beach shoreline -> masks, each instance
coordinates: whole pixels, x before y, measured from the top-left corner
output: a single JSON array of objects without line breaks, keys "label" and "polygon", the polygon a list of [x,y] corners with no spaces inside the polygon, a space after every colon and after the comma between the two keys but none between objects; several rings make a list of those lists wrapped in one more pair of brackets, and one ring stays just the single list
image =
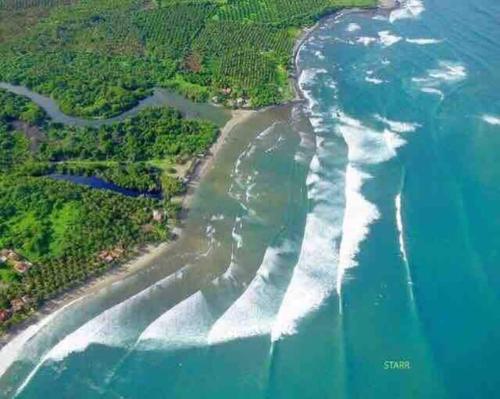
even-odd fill
[{"label": "beach shoreline", "polygon": [[233,130],[236,127],[258,112],[253,110],[231,110],[232,117],[220,130],[217,140],[212,145],[204,157],[198,159],[192,171],[188,174],[186,183],[187,189],[181,200],[182,208],[178,219],[179,225],[174,229],[175,239],[157,244],[144,245],[136,250],[137,254],[123,264],[115,266],[98,276],[91,278],[82,285],[70,289],[45,303],[25,320],[13,327],[7,332],[0,336],[0,350],[16,337],[32,326],[37,324],[50,315],[73,302],[97,292],[129,277],[144,269],[156,259],[167,254],[170,249],[182,235],[183,222],[186,220],[195,192],[201,181],[211,169],[218,154]]},{"label": "beach shoreline", "polygon": [[[6,333],[0,336],[0,350],[31,327],[40,323],[47,317],[73,302],[77,301],[127,278],[142,270],[159,257],[167,255],[171,248],[182,235],[184,223],[190,210],[195,193],[200,183],[210,170],[221,149],[233,130],[252,116],[270,107],[266,107],[260,110],[244,109],[231,110],[231,119],[221,128],[217,139],[204,156],[196,160],[191,172],[186,177],[187,190],[180,200],[182,207],[178,219],[179,225],[173,228],[174,239],[158,244],[150,244],[138,249],[138,255],[98,276],[92,278],[82,285],[68,290],[68,291],[45,303],[24,321],[13,327]],[[299,86],[299,69],[297,64],[300,50],[312,33],[327,19],[350,12],[366,11],[366,9],[347,9],[335,11],[323,17],[310,27],[304,28],[295,43],[292,56],[294,66],[291,76],[295,98],[286,104],[275,105],[271,107],[278,107],[292,103],[299,103],[306,100]],[[377,9],[390,10],[399,6],[400,2],[396,0],[379,0]]]},{"label": "beach shoreline", "polygon": [[373,11],[381,10],[385,12],[389,12],[400,7],[404,2],[406,0],[378,0],[377,5],[371,8],[348,8],[334,11],[325,15],[318,20],[313,26],[304,28],[299,35],[294,45],[292,55],[293,70],[290,75],[294,92],[294,99],[289,102],[296,103],[304,102],[306,99],[301,90],[299,84],[300,71],[298,65],[298,59],[300,51],[304,44],[323,22],[333,17],[337,18],[350,13]]}]

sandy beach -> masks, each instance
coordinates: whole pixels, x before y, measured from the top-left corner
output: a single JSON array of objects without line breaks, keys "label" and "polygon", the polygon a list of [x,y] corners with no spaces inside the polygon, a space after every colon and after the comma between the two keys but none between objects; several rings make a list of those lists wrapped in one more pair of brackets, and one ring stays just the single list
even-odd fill
[{"label": "sandy beach", "polygon": [[[121,265],[114,267],[103,274],[91,279],[81,286],[71,289],[46,303],[25,321],[14,327],[7,333],[0,337],[0,350],[31,327],[44,323],[44,319],[72,303],[120,281],[153,264],[157,258],[167,256],[169,250],[176,240],[172,240],[158,245],[148,245],[138,249],[138,255]],[[234,128],[259,111],[247,110],[233,110],[231,119],[221,128],[218,138],[204,157],[198,160],[193,170],[187,178],[187,190],[182,199],[182,209],[179,219],[181,227],[176,227],[174,233],[178,236],[182,234],[182,223],[186,217],[194,194],[201,180],[210,170],[217,155]],[[0,376],[3,370],[0,366]]]}]

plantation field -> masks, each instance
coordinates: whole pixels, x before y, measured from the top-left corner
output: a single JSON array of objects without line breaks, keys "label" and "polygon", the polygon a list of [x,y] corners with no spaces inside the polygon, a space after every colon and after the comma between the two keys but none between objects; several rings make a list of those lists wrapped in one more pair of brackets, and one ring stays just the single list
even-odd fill
[{"label": "plantation field", "polygon": [[108,117],[121,113],[149,94],[153,86],[172,87],[188,97],[200,101],[213,100],[229,106],[256,107],[285,101],[291,96],[288,75],[294,42],[303,27],[310,25],[321,16],[336,9],[348,6],[368,7],[376,4],[374,0],[4,0],[0,4],[0,80],[24,85],[56,99],[65,113],[89,117]]}]

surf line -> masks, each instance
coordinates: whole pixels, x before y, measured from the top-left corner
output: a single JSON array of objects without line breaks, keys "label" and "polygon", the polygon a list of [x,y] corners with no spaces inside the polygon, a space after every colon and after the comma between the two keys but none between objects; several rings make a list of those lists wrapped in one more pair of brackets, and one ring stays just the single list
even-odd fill
[{"label": "surf line", "polygon": [[406,274],[408,287],[408,291],[411,301],[413,308],[415,305],[415,299],[413,285],[413,281],[410,266],[405,240],[405,227],[403,219],[403,199],[404,185],[406,174],[406,170],[403,168],[401,180],[401,187],[399,192],[395,199],[396,218],[396,222],[399,236],[399,241],[400,251]]}]

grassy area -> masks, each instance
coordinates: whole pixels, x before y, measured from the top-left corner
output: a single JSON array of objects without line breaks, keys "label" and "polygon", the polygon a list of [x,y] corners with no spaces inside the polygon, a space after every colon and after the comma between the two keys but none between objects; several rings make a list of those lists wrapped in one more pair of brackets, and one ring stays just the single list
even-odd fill
[{"label": "grassy area", "polygon": [[294,41],[303,26],[311,25],[318,17],[334,10],[348,6],[366,7],[375,5],[375,0],[112,0],[4,0],[0,6],[0,80],[24,84],[56,99],[65,113],[90,117],[106,117],[115,115],[132,106],[149,93],[153,86],[171,87],[188,97],[202,102],[210,98],[230,106],[259,106],[281,102],[291,97],[287,78]]}]

